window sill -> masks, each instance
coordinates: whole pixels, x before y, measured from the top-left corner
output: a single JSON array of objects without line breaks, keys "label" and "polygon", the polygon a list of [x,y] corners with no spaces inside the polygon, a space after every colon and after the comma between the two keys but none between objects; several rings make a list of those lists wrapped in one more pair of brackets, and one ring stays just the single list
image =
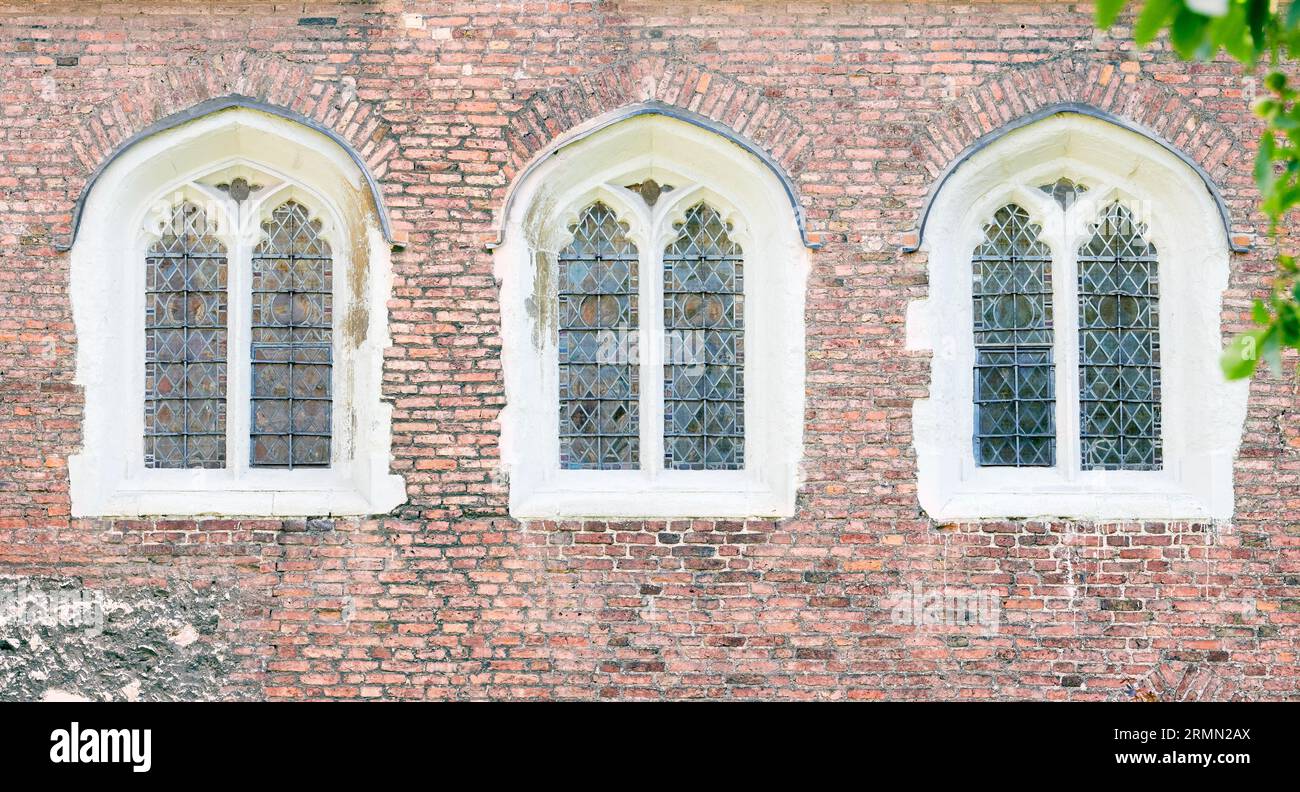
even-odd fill
[{"label": "window sill", "polygon": [[1175,468],[1158,471],[1079,471],[1069,478],[1054,468],[977,468],[960,472],[950,459],[922,453],[919,459],[919,496],[923,510],[936,522],[1018,519],[1113,521],[1136,521],[1211,520],[1231,518],[1233,508],[1232,489],[1221,486],[1225,474],[1231,481],[1231,454],[1213,454],[1187,458]]},{"label": "window sill", "polygon": [[271,475],[239,478],[220,470],[178,470],[156,471],[133,478],[111,479],[103,475],[104,461],[81,455],[69,459],[69,471],[73,481],[72,508],[73,517],[213,516],[226,517],[266,517],[353,516],[385,514],[407,500],[403,478],[388,474],[386,455],[369,466],[357,464],[348,469],[289,471],[268,471]]},{"label": "window sill", "polygon": [[[620,473],[575,471],[562,473],[553,480],[532,488],[525,486],[512,487],[511,516],[525,520],[594,519],[733,519],[790,517],[794,512],[794,493],[782,491],[742,472],[705,471],[660,472],[661,478],[651,481],[632,471],[622,474],[632,479],[621,485],[610,483]],[[697,477],[690,483],[684,479],[692,476]]]},{"label": "window sill", "polygon": [[1151,521],[1202,521],[1216,519],[1209,505],[1188,494],[1157,492],[1095,492],[1045,493],[967,492],[953,495],[937,507],[923,503],[922,507],[931,518],[939,522],[1036,519],[1043,520],[1077,520],[1114,522]]},{"label": "window sill", "polygon": [[1162,471],[1075,471],[1070,475],[1058,468],[979,467],[933,448],[918,454],[918,496],[923,510],[935,521],[1022,519],[1116,521],[1153,520],[1230,520],[1232,515],[1232,462],[1235,451],[1187,451],[1167,455]]}]

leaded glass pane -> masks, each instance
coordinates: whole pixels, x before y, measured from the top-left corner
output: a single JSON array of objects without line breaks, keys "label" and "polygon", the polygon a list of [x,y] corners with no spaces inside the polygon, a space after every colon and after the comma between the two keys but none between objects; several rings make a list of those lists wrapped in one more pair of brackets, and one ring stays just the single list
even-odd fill
[{"label": "leaded glass pane", "polygon": [[1090,230],[1090,237],[1079,250],[1080,388],[1082,467],[1086,470],[1103,469],[1156,470],[1162,466],[1157,263],[1156,247],[1144,239],[1146,229],[1119,203],[1110,204]]},{"label": "leaded glass pane", "polygon": [[227,261],[225,247],[211,234],[205,212],[194,203],[184,202],[174,208],[159,238],[146,252],[144,463],[147,468],[219,468],[225,465],[225,417],[227,334]]},{"label": "leaded glass pane", "polygon": [[682,222],[675,225],[678,235],[664,250],[665,401],[664,432],[665,467],[671,469],[708,470],[732,470],[744,468],[743,259],[741,248],[729,237],[729,227],[714,209],[701,202],[687,211]]},{"label": "leaded glass pane", "polygon": [[290,200],[274,210],[270,219],[262,224],[264,236],[252,254],[252,339],[251,346],[252,392],[250,439],[250,464],[255,467],[300,467],[329,465],[332,415],[332,254],[328,242],[322,238],[320,221],[311,219],[306,206]]},{"label": "leaded glass pane", "polygon": [[1067,210],[1088,190],[1087,186],[1081,183],[1077,183],[1065,176],[1052,183],[1040,185],[1039,189],[1053,197],[1063,210]]},{"label": "leaded glass pane", "polygon": [[596,202],[586,208],[570,229],[574,240],[558,255],[560,464],[563,469],[636,469],[639,464],[639,372],[635,360],[628,359],[629,340],[635,337],[638,325],[638,249],[626,236],[628,229],[604,203]]},{"label": "leaded glass pane", "polygon": [[984,229],[985,238],[973,254],[974,333],[976,349],[974,392],[975,410],[975,458],[980,466],[1051,466],[1055,464],[1055,409],[1050,250],[1039,238],[1040,228],[1030,222],[1026,210],[1014,204],[1001,207]]}]

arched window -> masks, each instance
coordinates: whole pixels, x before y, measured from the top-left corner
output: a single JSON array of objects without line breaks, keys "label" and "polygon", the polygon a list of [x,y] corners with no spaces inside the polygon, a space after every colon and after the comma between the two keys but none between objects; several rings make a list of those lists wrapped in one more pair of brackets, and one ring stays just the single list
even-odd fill
[{"label": "arched window", "polygon": [[306,206],[291,199],[277,206],[260,225],[260,234],[251,254],[251,333],[252,405],[250,427],[251,467],[299,467],[328,466],[331,457],[332,419],[333,286],[331,246],[322,234],[321,221],[312,219]]},{"label": "arched window", "polygon": [[560,464],[563,469],[636,469],[640,463],[639,432],[640,383],[638,367],[626,358],[601,353],[606,334],[622,331],[636,334],[638,328],[639,264],[637,247],[626,237],[627,227],[608,206],[598,201],[587,207],[571,229],[574,240],[559,253],[559,334],[558,347],[560,403]]},{"label": "arched window", "polygon": [[1160,470],[1162,463],[1160,380],[1160,335],[1158,301],[1158,262],[1155,246],[1144,239],[1145,228],[1122,203],[1114,202],[1102,209],[1077,254],[1079,319],[1080,440],[1082,470]]},{"label": "arched window", "polygon": [[502,277],[503,349],[508,404],[503,416],[503,459],[510,476],[512,515],[523,518],[602,516],[608,517],[769,516],[792,514],[801,442],[803,391],[803,298],[808,262],[788,184],[772,165],[742,143],[688,117],[639,114],[620,119],[602,119],[547,151],[513,186],[496,259]]},{"label": "arched window", "polygon": [[1244,387],[1224,381],[1218,369],[1220,296],[1227,283],[1229,248],[1218,205],[1202,176],[1166,146],[1106,119],[1065,113],[1045,118],[990,141],[949,173],[930,205],[925,246],[929,250],[931,296],[909,308],[909,346],[933,350],[931,398],[916,403],[914,426],[921,504],[934,519],[1016,518],[1165,519],[1227,518],[1232,513],[1232,463],[1244,418]]},{"label": "arched window", "polygon": [[735,470],[744,468],[744,400],[743,253],[730,237],[727,224],[707,202],[691,207],[680,222],[674,224],[676,236],[664,251],[664,342],[669,351],[664,368],[664,468],[690,470]]},{"label": "arched window", "polygon": [[79,515],[284,515],[384,513],[405,499],[401,479],[388,473],[388,410],[379,399],[379,374],[385,342],[388,248],[378,227],[376,208],[357,188],[364,176],[338,144],[305,126],[252,109],[230,108],[141,140],[118,154],[102,171],[87,198],[73,251],[73,296],[79,339],[78,379],[86,388],[85,448],[70,462],[74,512]]},{"label": "arched window", "polygon": [[151,468],[223,467],[226,459],[226,363],[228,331],[227,248],[210,230],[206,212],[186,199],[173,205],[157,240],[148,247],[145,260],[145,335],[144,464]]},{"label": "arched window", "polygon": [[975,365],[975,457],[979,465],[1048,466],[1055,465],[1055,408],[1052,317],[1051,251],[1039,238],[1041,228],[1031,223],[1025,210],[1013,203],[999,208],[985,230],[984,238],[973,254],[973,274]]}]

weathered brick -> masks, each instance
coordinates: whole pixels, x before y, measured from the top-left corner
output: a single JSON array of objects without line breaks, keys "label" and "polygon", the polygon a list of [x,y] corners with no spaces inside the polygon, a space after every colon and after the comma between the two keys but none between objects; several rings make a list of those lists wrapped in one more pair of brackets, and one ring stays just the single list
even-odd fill
[{"label": "weathered brick", "polygon": [[[222,601],[205,605],[214,655],[230,659],[218,684],[176,686],[177,694],[255,698],[709,698],[737,696],[800,699],[1116,698],[1132,678],[1170,698],[1294,698],[1297,691],[1300,437],[1295,381],[1265,375],[1255,382],[1236,468],[1237,515],[1230,525],[1073,523],[1012,520],[935,525],[918,511],[911,403],[928,395],[931,358],[906,351],[905,310],[929,290],[924,254],[903,254],[934,178],[983,133],[1050,103],[1086,102],[1173,140],[1217,182],[1233,215],[1235,234],[1258,247],[1235,258],[1222,316],[1229,333],[1248,326],[1250,299],[1270,286],[1273,246],[1253,209],[1254,80],[1226,61],[1187,66],[1160,45],[1135,52],[1122,24],[1113,38],[1094,33],[1089,6],[993,2],[902,3],[627,0],[618,3],[350,2],[208,4],[72,1],[0,6],[0,574],[69,576],[90,587],[111,583],[162,601],[202,585]],[[80,448],[83,394],[74,380],[77,340],[67,288],[72,207],[88,178],[118,144],[165,116],[234,92],[312,117],[358,150],[377,179],[398,236],[382,382],[393,407],[393,469],[405,475],[411,500],[392,514],[352,519],[71,519],[66,460]],[[804,479],[797,516],[785,521],[518,522],[509,518],[496,438],[505,395],[499,362],[499,285],[484,245],[512,178],[558,135],[618,107],[651,98],[678,105],[743,132],[791,174],[818,250],[808,282]],[[1003,612],[997,633],[894,625],[886,597],[914,586],[989,591]]]}]

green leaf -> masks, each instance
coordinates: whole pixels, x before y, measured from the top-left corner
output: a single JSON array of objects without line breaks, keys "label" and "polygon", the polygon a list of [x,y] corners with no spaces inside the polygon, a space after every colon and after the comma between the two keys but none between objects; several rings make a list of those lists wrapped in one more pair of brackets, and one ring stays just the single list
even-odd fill
[{"label": "green leaf", "polygon": [[1266,194],[1271,193],[1275,177],[1273,162],[1273,158],[1275,150],[1275,139],[1272,130],[1265,130],[1261,136],[1255,164],[1255,179],[1260,192]]},{"label": "green leaf", "polygon": [[1271,218],[1278,219],[1293,207],[1300,203],[1300,185],[1291,184],[1282,189],[1283,184],[1275,184],[1272,191],[1267,197],[1263,205],[1264,210]]},{"label": "green leaf", "polygon": [[1280,333],[1276,325],[1266,330],[1259,344],[1260,357],[1267,362],[1271,371],[1278,376],[1281,372],[1281,342]]},{"label": "green leaf", "polygon": [[1268,325],[1272,320],[1272,316],[1264,302],[1259,299],[1255,299],[1252,309],[1252,318],[1255,323],[1261,325]]},{"label": "green leaf", "polygon": [[1154,40],[1167,21],[1178,8],[1177,0],[1148,0],[1143,7],[1134,26],[1134,40],[1140,46],[1145,46]]},{"label": "green leaf", "polygon": [[1300,314],[1295,303],[1284,300],[1278,303],[1278,325],[1281,344],[1292,348],[1300,345]]},{"label": "green leaf", "polygon": [[1266,40],[1265,30],[1273,15],[1272,7],[1272,0],[1247,0],[1247,19],[1257,50],[1263,51]]},{"label": "green leaf", "polygon": [[1173,46],[1179,56],[1185,59],[1191,59],[1200,55],[1208,55],[1207,48],[1206,33],[1209,22],[1208,18],[1183,7],[1179,9],[1170,30],[1170,39]]},{"label": "green leaf", "polygon": [[1294,111],[1277,115],[1271,122],[1273,127],[1281,131],[1288,132],[1300,128],[1300,119],[1296,119]]},{"label": "green leaf", "polygon": [[1104,30],[1110,27],[1115,21],[1127,0],[1097,0],[1095,12],[1096,23],[1099,28]]},{"label": "green leaf", "polygon": [[1246,11],[1243,5],[1233,2],[1230,6],[1227,14],[1214,22],[1215,28],[1215,47],[1222,47],[1234,58],[1240,62],[1249,66],[1254,64],[1258,56],[1258,50],[1252,36],[1248,35],[1246,24]]},{"label": "green leaf", "polygon": [[1232,380],[1247,378],[1253,374],[1258,364],[1260,339],[1264,331],[1255,331],[1237,336],[1224,350],[1220,359],[1221,368],[1226,378]]}]

